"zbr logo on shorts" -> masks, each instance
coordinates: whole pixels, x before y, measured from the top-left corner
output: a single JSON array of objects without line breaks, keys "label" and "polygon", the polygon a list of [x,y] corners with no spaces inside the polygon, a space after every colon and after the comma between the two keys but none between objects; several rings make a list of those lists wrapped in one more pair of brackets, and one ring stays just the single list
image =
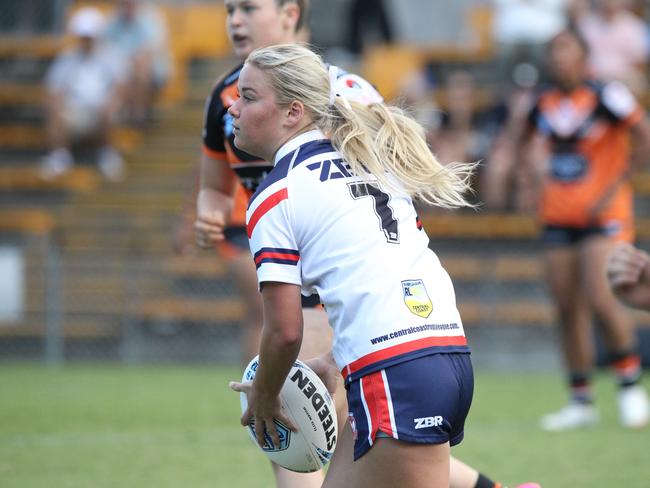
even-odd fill
[{"label": "zbr logo on shorts", "polygon": [[442,416],[432,416],[434,417],[415,418],[414,421],[415,424],[414,429],[422,429],[432,427],[437,427],[442,425],[444,420]]},{"label": "zbr logo on shorts", "polygon": [[423,281],[420,279],[415,280],[406,280],[401,282],[403,291],[404,301],[409,310],[414,314],[423,318],[427,318],[432,311],[432,303],[429,297]]}]

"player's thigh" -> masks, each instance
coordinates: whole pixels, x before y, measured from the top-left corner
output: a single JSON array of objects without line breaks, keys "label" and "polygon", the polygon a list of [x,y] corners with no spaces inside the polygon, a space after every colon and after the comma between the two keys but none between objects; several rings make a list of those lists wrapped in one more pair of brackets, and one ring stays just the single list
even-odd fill
[{"label": "player's thigh", "polygon": [[[327,316],[322,307],[311,307],[307,308],[303,308],[304,326],[303,333],[303,339],[298,359],[305,360],[319,356],[329,352],[332,348],[333,332],[329,324]],[[347,417],[347,402],[343,379],[341,375],[337,373],[335,378],[336,384],[336,389],[333,396],[335,401],[339,429],[341,429]]]},{"label": "player's thigh", "polygon": [[335,488],[348,487],[354,475],[355,462],[354,464],[354,440],[352,431],[349,422],[346,421],[343,428],[339,430],[339,436],[334,454],[328,468],[323,486],[323,488]]},{"label": "player's thigh", "polygon": [[353,487],[391,488],[401,486],[415,488],[449,488],[449,460],[450,452],[449,443],[439,444],[426,444],[412,443],[386,438],[380,438],[370,451],[364,456],[356,461],[354,466]]},{"label": "player's thigh", "polygon": [[591,308],[597,316],[605,334],[606,340],[613,348],[628,348],[635,342],[634,333],[634,323],[632,317],[614,295],[607,280],[605,269],[607,259],[617,242],[605,236],[597,236],[586,241],[582,250],[583,266],[582,266],[587,298]]},{"label": "player's thigh", "polygon": [[247,315],[262,316],[262,305],[261,296],[259,292],[257,277],[255,266],[249,252],[241,251],[231,256],[228,261],[229,268],[235,284],[240,294],[245,301],[244,305],[246,310]]},{"label": "player's thigh", "polygon": [[329,324],[327,315],[321,307],[312,307],[308,308],[303,308],[303,317],[304,321],[303,334],[303,338],[299,358],[301,359],[308,359],[322,355],[328,352],[332,349],[333,332]]},{"label": "player's thigh", "polygon": [[276,464],[272,463],[273,472],[275,478],[276,488],[321,488],[324,477],[324,474],[322,470],[309,473],[293,472]]},{"label": "player's thigh", "polygon": [[603,235],[604,236],[594,236],[588,239],[582,244],[580,249],[581,269],[582,279],[587,297],[590,303],[595,308],[610,307],[614,308],[617,302],[615,297],[608,284],[605,270],[607,258],[617,244],[615,240]]},{"label": "player's thigh", "polygon": [[578,253],[575,246],[549,246],[544,251],[544,263],[545,277],[549,291],[553,299],[562,312],[564,312],[574,309],[584,302],[584,295],[581,286]]},{"label": "player's thigh", "polygon": [[374,488],[408,486],[429,488],[438,486],[448,488],[449,484],[449,444],[421,444],[407,443],[390,439],[380,439],[367,455],[355,462],[353,458],[354,452],[354,439],[350,425],[347,421],[341,432],[336,449],[328,470],[323,488],[364,488],[370,486]]}]

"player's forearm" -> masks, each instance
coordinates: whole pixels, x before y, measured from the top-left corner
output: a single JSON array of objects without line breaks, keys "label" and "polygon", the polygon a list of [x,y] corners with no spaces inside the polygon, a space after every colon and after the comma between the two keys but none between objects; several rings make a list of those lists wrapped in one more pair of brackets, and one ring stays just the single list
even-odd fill
[{"label": "player's forearm", "polygon": [[197,213],[200,215],[206,212],[212,212],[217,211],[222,213],[225,218],[229,217],[234,207],[234,198],[220,191],[209,188],[201,188],[198,193],[197,198]]},{"label": "player's forearm", "polygon": [[274,398],[278,395],[287,376],[292,366],[298,355],[302,339],[302,333],[295,335],[288,335],[267,323],[265,323],[261,340],[260,355],[260,366],[256,374],[255,381],[258,392],[270,398]]},{"label": "player's forearm", "polygon": [[303,331],[302,313],[299,286],[275,282],[264,282],[262,292],[264,315],[264,323],[261,340],[260,351],[260,365],[255,378],[256,386],[266,395],[272,397],[278,394],[286,377],[298,355],[301,346]]},{"label": "player's forearm", "polygon": [[221,193],[230,197],[234,196],[237,185],[237,176],[230,167],[227,161],[221,159],[217,159],[204,153],[201,158],[199,164],[199,190],[206,189]]}]

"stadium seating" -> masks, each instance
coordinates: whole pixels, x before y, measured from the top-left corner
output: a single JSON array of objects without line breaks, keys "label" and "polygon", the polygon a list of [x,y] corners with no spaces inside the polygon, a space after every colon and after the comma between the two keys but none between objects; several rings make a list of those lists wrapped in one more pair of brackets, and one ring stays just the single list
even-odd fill
[{"label": "stadium seating", "polygon": [[[491,30],[491,9],[483,4],[470,7],[467,12],[468,30],[473,33],[473,38],[463,44],[450,44],[414,45],[397,42],[389,45],[382,45],[370,46],[361,61],[360,73],[375,85],[388,101],[396,98],[405,79],[412,73],[421,69],[425,63],[440,65],[476,66],[490,62],[493,56],[494,49]],[[480,98],[494,98],[490,92],[486,91]]]},{"label": "stadium seating", "polygon": [[25,208],[27,209],[0,209],[0,232],[7,233],[16,233],[40,236],[46,235],[52,232],[56,226],[56,219],[51,213],[41,209]]}]

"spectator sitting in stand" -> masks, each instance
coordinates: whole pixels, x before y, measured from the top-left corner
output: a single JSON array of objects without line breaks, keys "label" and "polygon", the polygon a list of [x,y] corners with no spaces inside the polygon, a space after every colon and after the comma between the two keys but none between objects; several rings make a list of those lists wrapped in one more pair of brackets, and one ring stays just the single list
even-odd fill
[{"label": "spectator sitting in stand", "polygon": [[[506,117],[506,107],[501,104],[482,106],[473,74],[463,69],[455,69],[446,75],[439,98],[441,108],[434,101],[434,87],[430,70],[424,69],[410,77],[403,88],[400,100],[426,130],[427,142],[442,164],[447,164],[460,161],[485,161],[492,148],[493,142]],[[473,186],[479,184],[478,180],[473,182]]]},{"label": "spectator sitting in stand", "polygon": [[76,12],[70,20],[69,31],[75,38],[75,46],[57,57],[47,73],[45,81],[47,92],[46,108],[47,112],[46,126],[51,151],[42,160],[41,173],[45,179],[52,179],[68,171],[75,162],[70,148],[71,144],[82,140],[92,142],[99,146],[98,165],[101,172],[110,181],[121,180],[124,172],[124,164],[121,156],[110,144],[110,130],[114,123],[121,104],[125,74],[120,57],[99,43],[104,25],[104,17],[96,8],[85,7]]},{"label": "spectator sitting in stand", "polygon": [[480,106],[479,95],[473,75],[467,71],[459,69],[452,72],[446,77],[443,95],[444,95],[443,109],[440,123],[436,130],[430,132],[429,141],[434,151],[443,164],[460,161],[477,161],[485,159],[490,148],[492,139],[503,118],[501,107],[488,107],[483,110]]},{"label": "spectator sitting in stand", "polygon": [[164,87],[170,77],[170,64],[167,29],[164,20],[157,9],[148,2],[137,0],[119,0],[116,11],[108,22],[105,33],[107,42],[122,52],[129,61],[129,78],[126,88],[126,106],[130,112],[127,115],[129,120],[136,125],[145,125],[150,118],[152,105],[158,92]]}]

